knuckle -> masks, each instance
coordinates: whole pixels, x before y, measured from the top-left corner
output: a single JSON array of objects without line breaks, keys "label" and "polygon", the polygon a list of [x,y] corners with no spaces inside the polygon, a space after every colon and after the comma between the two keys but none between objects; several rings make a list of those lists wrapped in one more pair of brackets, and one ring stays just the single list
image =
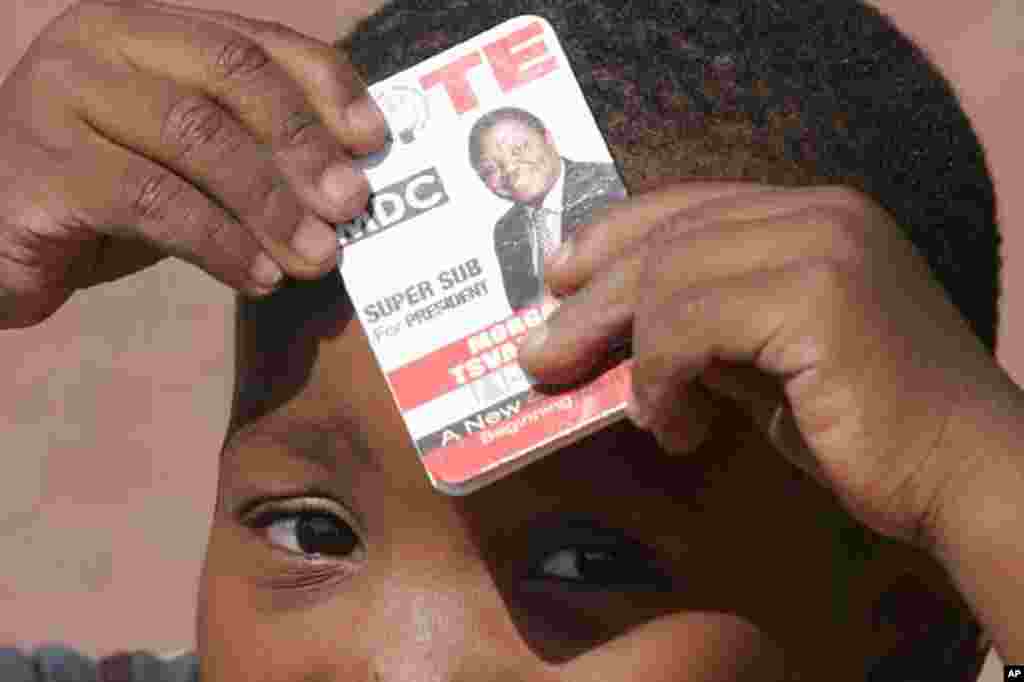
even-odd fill
[{"label": "knuckle", "polygon": [[660,295],[640,296],[637,305],[637,318],[643,317],[644,333],[653,338],[673,332],[679,320],[689,320],[712,319],[706,317],[714,312],[714,307],[720,305],[720,296],[714,287],[702,286],[691,286],[664,293]]},{"label": "knuckle", "polygon": [[224,260],[229,261],[232,266],[241,267],[242,258],[238,253],[226,253],[237,250],[226,248],[232,241],[234,223],[226,216],[216,216],[207,214],[204,220],[193,220],[195,237],[194,235],[196,252],[210,259],[218,255]]},{"label": "knuckle", "polygon": [[[698,287],[680,292],[676,302],[679,312],[683,317],[691,319],[701,319],[708,318],[717,301],[716,292],[706,287]],[[660,315],[657,323],[671,330],[671,317],[666,315]]]},{"label": "knuckle", "polygon": [[136,191],[131,206],[134,216],[142,221],[159,225],[168,225],[172,222],[170,218],[175,209],[180,209],[184,203],[182,200],[187,190],[186,186],[170,173],[164,172],[150,177],[141,182]]},{"label": "knuckle", "polygon": [[674,212],[672,214],[662,217],[653,225],[648,234],[648,239],[653,242],[664,244],[677,240],[681,236],[685,237],[686,233],[682,230],[681,212]]},{"label": "knuckle", "polygon": [[320,92],[329,93],[338,92],[339,86],[342,87],[341,95],[350,97],[355,95],[355,87],[360,80],[343,54],[332,48],[315,50],[311,52],[313,58],[307,60],[304,64],[304,77]]},{"label": "knuckle", "polygon": [[261,216],[269,216],[276,199],[280,193],[289,191],[287,182],[274,168],[270,168],[266,172],[258,173],[243,191],[245,209],[244,213],[247,218],[251,219]]},{"label": "knuckle", "polygon": [[867,249],[867,237],[863,214],[851,209],[847,204],[815,208],[818,220],[827,226],[829,237],[831,257],[843,262],[854,268],[859,267],[864,263]]},{"label": "knuckle", "polygon": [[39,231],[24,223],[19,224],[9,221],[4,221],[0,226],[0,258],[12,264],[16,264],[21,270],[37,273],[43,272],[53,259],[47,257],[47,252],[52,250],[54,240],[43,235]]},{"label": "knuckle", "polygon": [[685,253],[686,247],[684,241],[689,240],[690,235],[678,235],[676,239],[670,242],[654,243],[641,243],[636,245],[633,250],[642,260],[643,264],[640,275],[641,282],[646,289],[651,290],[662,287],[664,282],[689,282],[690,278],[680,276],[679,265],[680,253]]},{"label": "knuckle", "polygon": [[232,34],[219,48],[213,62],[213,75],[219,81],[244,80],[262,72],[266,67],[272,63],[268,54],[261,45],[247,37],[239,34]]},{"label": "knuckle", "polygon": [[806,278],[809,291],[833,292],[844,292],[851,288],[855,280],[855,274],[849,263],[841,259],[830,256],[812,260],[805,265]]},{"label": "knuckle", "polygon": [[332,83],[336,84],[339,82],[338,75],[339,67],[335,62],[325,58],[310,59],[308,63],[304,68],[306,69],[304,76],[319,87],[325,86]]},{"label": "knuckle", "polygon": [[149,239],[159,244],[162,249],[174,255],[199,257],[204,262],[216,257],[233,223],[229,216],[208,201],[197,191],[182,183],[171,175],[152,178],[143,183],[136,206],[136,213],[144,222],[143,231]]},{"label": "knuckle", "polygon": [[298,147],[321,142],[323,128],[319,116],[314,112],[303,109],[294,112],[285,118],[281,126],[278,137],[278,144],[285,147]]},{"label": "knuckle", "polygon": [[192,96],[179,101],[168,113],[163,126],[163,140],[181,150],[182,155],[189,155],[198,148],[211,145],[226,126],[225,112],[212,100],[201,96]]}]

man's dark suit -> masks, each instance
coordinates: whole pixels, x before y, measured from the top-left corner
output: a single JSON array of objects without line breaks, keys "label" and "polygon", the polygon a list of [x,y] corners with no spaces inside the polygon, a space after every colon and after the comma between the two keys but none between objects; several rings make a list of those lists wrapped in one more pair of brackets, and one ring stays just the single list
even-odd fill
[{"label": "man's dark suit", "polygon": [[[543,285],[534,269],[532,225],[528,207],[522,204],[516,204],[495,224],[494,243],[510,305],[514,310],[539,301]],[[566,241],[579,225],[589,221],[594,211],[626,196],[626,191],[612,164],[574,162],[563,158],[565,175],[563,185],[562,242]]]}]

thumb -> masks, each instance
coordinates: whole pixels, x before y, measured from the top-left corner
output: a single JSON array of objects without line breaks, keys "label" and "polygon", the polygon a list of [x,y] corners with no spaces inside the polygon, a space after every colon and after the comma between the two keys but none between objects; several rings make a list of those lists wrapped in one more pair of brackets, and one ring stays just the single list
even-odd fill
[{"label": "thumb", "polygon": [[733,364],[715,361],[700,375],[700,381],[711,391],[725,396],[733,400],[747,413],[768,439],[789,461],[823,485],[829,486],[817,457],[806,442],[797,424],[788,398],[779,380],[750,365]]}]

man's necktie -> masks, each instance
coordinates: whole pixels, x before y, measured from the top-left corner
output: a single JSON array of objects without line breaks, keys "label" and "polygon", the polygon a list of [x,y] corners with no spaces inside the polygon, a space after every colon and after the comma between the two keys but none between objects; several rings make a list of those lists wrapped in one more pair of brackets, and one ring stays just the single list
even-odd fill
[{"label": "man's necktie", "polygon": [[533,209],[532,220],[536,247],[534,251],[537,275],[543,282],[544,274],[544,259],[552,254],[560,246],[561,214],[555,211],[544,208]]}]

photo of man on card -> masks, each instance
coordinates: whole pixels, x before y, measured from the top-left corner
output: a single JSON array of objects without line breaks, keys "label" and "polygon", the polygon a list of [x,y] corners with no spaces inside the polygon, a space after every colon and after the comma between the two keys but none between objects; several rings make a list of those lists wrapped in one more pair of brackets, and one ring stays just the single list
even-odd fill
[{"label": "photo of man on card", "polygon": [[514,310],[541,302],[544,293],[543,278],[543,260],[574,232],[577,226],[589,221],[594,211],[612,202],[626,197],[626,190],[613,165],[609,163],[577,162],[561,156],[551,130],[534,114],[516,107],[505,107],[488,112],[478,120],[469,134],[469,161],[491,193],[514,203],[495,225],[494,242],[510,307]]}]

